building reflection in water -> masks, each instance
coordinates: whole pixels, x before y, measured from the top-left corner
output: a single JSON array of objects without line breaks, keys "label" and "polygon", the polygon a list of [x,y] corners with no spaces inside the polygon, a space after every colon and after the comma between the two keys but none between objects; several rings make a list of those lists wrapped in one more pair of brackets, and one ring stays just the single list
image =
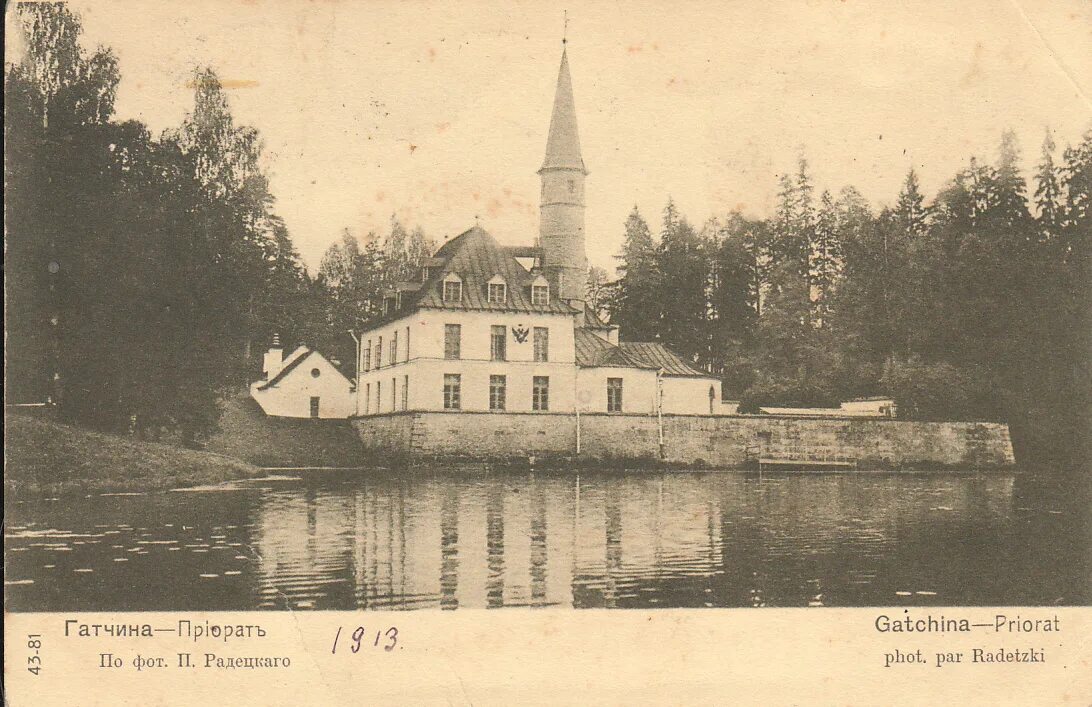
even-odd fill
[{"label": "building reflection in water", "polygon": [[[497,475],[370,479],[343,485],[266,491],[255,508],[253,551],[258,555],[258,605],[263,607],[364,608],[478,608],[508,606],[726,606],[884,603],[868,597],[893,596],[899,590],[942,593],[942,588],[958,585],[960,568],[977,563],[963,541],[1004,523],[1011,512],[1012,478],[924,477],[908,495],[905,485],[876,477],[784,477],[760,480],[745,475],[638,474],[585,476]],[[913,574],[899,570],[909,559]]]},{"label": "building reflection in water", "polygon": [[617,607],[878,606],[991,606],[1088,605],[1092,560],[1087,550],[1089,505],[1030,474],[1011,476],[928,474],[785,475],[762,478],[738,474],[606,473],[581,475],[471,475],[453,470],[438,476],[321,479],[205,492],[71,499],[18,509],[4,533],[11,550],[6,571],[17,581],[5,587],[8,604],[18,611],[248,610],[253,608],[396,609],[507,606]]}]

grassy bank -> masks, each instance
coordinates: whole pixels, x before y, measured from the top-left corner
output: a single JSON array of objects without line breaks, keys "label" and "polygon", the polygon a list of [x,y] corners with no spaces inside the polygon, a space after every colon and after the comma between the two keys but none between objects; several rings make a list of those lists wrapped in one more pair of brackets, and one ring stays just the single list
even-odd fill
[{"label": "grassy bank", "polygon": [[9,413],[5,421],[5,493],[16,498],[111,492],[148,491],[215,483],[259,474],[259,470],[250,464],[227,456],[99,433],[39,418]]},{"label": "grassy bank", "polygon": [[268,417],[248,394],[244,392],[223,400],[219,428],[204,444],[205,449],[261,466],[345,466],[366,465],[374,460],[363,451],[360,441],[347,420],[327,419],[297,419]]}]

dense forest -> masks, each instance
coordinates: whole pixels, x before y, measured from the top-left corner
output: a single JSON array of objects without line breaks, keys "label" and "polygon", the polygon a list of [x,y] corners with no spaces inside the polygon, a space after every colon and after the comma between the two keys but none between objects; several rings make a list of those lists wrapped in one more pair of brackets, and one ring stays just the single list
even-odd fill
[{"label": "dense forest", "polygon": [[[726,398],[739,398],[745,411],[762,404],[825,405],[861,395],[892,394],[905,418],[1009,420],[1020,457],[1069,466],[1088,458],[1092,403],[1092,254],[1092,130],[1073,147],[1056,147],[1048,130],[1031,184],[1022,176],[1020,148],[1008,133],[990,160],[971,160],[930,200],[911,170],[891,205],[876,211],[854,187],[817,194],[806,159],[780,178],[778,207],[769,218],[756,220],[734,213],[694,226],[669,199],[655,231],[635,207],[624,224],[624,244],[614,274],[593,267],[588,277],[587,302],[631,340],[660,340],[723,379]],[[6,66],[6,353],[8,401],[53,400],[62,418],[103,429],[176,437],[189,444],[216,425],[219,398],[257,376],[261,347],[277,332],[286,343],[306,342],[346,362],[354,359],[349,331],[374,314],[377,295],[413,270],[436,246],[425,234],[394,219],[385,234],[342,232],[312,276],[299,259],[261,168],[261,138],[253,128],[237,125],[213,68],[194,68],[192,108],[182,124],[155,137],[141,122],[114,120],[113,102],[121,73],[110,49],[84,49],[79,18],[60,3],[18,5],[27,51],[19,63]]]},{"label": "dense forest", "polygon": [[1012,133],[1003,134],[993,163],[971,159],[931,201],[920,190],[916,173],[911,169],[892,205],[876,213],[854,187],[816,195],[806,159],[781,178],[777,211],[771,218],[753,221],[735,213],[694,228],[669,199],[656,236],[635,207],[627,220],[616,282],[597,271],[589,276],[589,302],[621,328],[623,338],[661,340],[723,378],[726,397],[739,397],[742,411],[753,411],[758,404],[831,405],[856,396],[893,395],[902,418],[1010,421],[1019,456],[1063,464],[1087,458],[1092,407],[1092,262],[1089,250],[1092,243],[1092,130],[1060,156],[1048,130],[1032,186],[1021,176],[1019,148]]},{"label": "dense forest", "polygon": [[370,314],[370,298],[407,269],[405,253],[420,253],[430,247],[419,230],[408,233],[395,219],[384,250],[369,240],[362,247],[350,234],[326,255],[318,277],[311,278],[297,255],[260,166],[261,140],[255,129],[235,124],[225,92],[212,68],[198,67],[193,70],[193,106],[182,124],[155,137],[139,121],[114,122],[113,105],[120,74],[116,57],[105,47],[89,53],[80,45],[81,22],[63,3],[25,3],[15,9],[24,32],[26,55],[5,71],[6,165],[6,378],[8,402],[52,401],[63,419],[106,430],[170,436],[188,443],[216,426],[223,393],[243,386],[259,374],[261,347],[277,332],[285,342],[304,342],[335,351],[345,350],[348,330]]}]

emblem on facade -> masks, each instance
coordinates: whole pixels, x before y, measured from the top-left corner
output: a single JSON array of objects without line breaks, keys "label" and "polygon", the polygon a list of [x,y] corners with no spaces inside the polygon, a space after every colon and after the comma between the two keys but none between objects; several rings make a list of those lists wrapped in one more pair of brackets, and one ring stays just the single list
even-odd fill
[{"label": "emblem on facade", "polygon": [[512,327],[512,333],[517,343],[524,343],[528,336],[530,330],[526,327],[521,325]]}]

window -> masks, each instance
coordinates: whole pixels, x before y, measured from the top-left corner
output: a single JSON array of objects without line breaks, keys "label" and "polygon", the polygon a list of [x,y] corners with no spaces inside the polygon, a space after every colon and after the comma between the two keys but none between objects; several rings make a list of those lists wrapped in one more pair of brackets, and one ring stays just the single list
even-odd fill
[{"label": "window", "polygon": [[397,410],[397,379],[392,377],[391,384],[391,411],[393,412]]},{"label": "window", "polygon": [[532,409],[538,411],[545,411],[549,409],[549,377],[545,376],[533,376],[533,386]]},{"label": "window", "polygon": [[533,284],[531,293],[532,305],[547,305],[549,302],[549,288],[548,284]]},{"label": "window", "polygon": [[397,330],[393,332],[390,342],[389,362],[392,366],[397,363],[398,345],[398,334]]},{"label": "window", "polygon": [[506,361],[506,327],[502,325],[493,325],[491,328],[491,360],[498,361]]},{"label": "window", "polygon": [[444,409],[460,409],[461,405],[461,376],[458,374],[444,374],[444,380],[443,397]]},{"label": "window", "polygon": [[381,381],[377,381],[376,386],[376,412],[377,414],[381,412],[382,395],[381,390]]},{"label": "window", "polygon": [[405,411],[408,409],[409,385],[409,378],[407,374],[403,379],[402,394],[402,410]]},{"label": "window", "polygon": [[502,304],[506,302],[507,287],[505,283],[501,282],[490,282],[487,286],[487,299],[489,303],[493,303]]},{"label": "window", "polygon": [[443,302],[460,302],[462,299],[462,281],[456,275],[449,275],[443,282]]},{"label": "window", "polygon": [[567,184],[569,193],[571,194],[575,194],[576,188],[575,180],[569,179]]},{"label": "window", "polygon": [[623,400],[623,379],[619,378],[607,378],[607,412],[622,412]]},{"label": "window", "polygon": [[382,354],[383,340],[382,336],[379,336],[377,342],[375,349],[375,369],[381,368],[382,364]]},{"label": "window", "polygon": [[545,327],[535,327],[533,331],[534,362],[544,362],[548,361],[549,343],[549,330]]},{"label": "window", "polygon": [[506,409],[506,376],[502,375],[490,375],[489,400],[489,404],[490,410],[502,411]]},{"label": "window", "polygon": [[405,332],[405,359],[407,363],[410,359],[410,328],[411,327],[407,326]]},{"label": "window", "polygon": [[314,368],[312,369],[311,369],[310,373],[313,378],[317,378],[321,376],[321,372],[319,368]]},{"label": "window", "polygon": [[461,355],[461,325],[457,324],[445,324],[445,343],[444,345],[445,359],[459,359]]},{"label": "window", "polygon": [[366,384],[365,393],[365,414],[370,414],[371,397],[370,393],[371,389],[370,383]]},{"label": "window", "polygon": [[363,363],[365,371],[370,371],[372,362],[371,360],[372,352],[372,344],[371,339],[369,339],[365,348],[363,358],[364,363]]},{"label": "window", "polygon": [[320,398],[318,397],[310,397],[310,417],[314,418],[318,418],[319,414]]}]

